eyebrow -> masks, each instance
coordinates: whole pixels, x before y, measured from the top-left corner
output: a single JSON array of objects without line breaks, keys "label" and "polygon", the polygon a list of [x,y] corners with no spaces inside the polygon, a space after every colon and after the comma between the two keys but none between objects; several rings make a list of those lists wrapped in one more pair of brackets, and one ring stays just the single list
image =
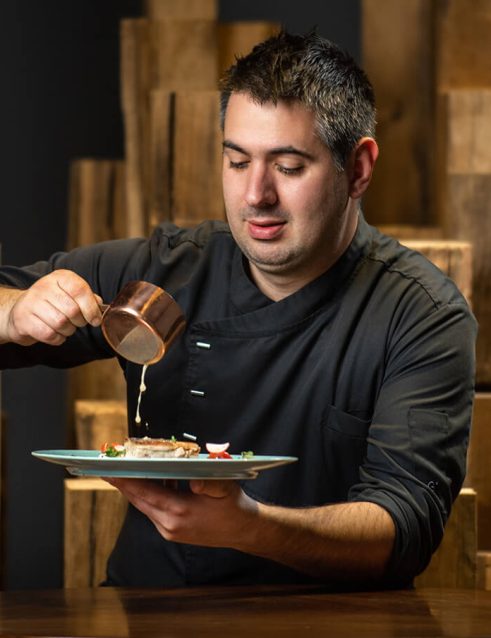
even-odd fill
[{"label": "eyebrow", "polygon": [[[311,160],[314,159],[311,154],[294,147],[290,145],[286,146],[282,146],[273,148],[268,151],[268,155],[294,155]],[[230,149],[246,155],[248,155],[248,152],[240,146],[229,140],[224,140],[222,145],[224,149]]]}]

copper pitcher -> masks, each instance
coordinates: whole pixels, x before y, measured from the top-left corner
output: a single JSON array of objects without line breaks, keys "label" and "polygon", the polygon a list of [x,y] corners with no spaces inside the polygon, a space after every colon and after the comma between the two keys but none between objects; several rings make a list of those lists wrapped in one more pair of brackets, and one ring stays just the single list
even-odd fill
[{"label": "copper pitcher", "polygon": [[181,308],[171,295],[161,288],[148,282],[140,281],[131,281],[126,284],[110,304],[101,306],[103,313],[101,326],[104,336],[112,348],[121,356],[129,361],[147,366],[160,360],[174,341],[184,330],[186,325],[184,315]]}]

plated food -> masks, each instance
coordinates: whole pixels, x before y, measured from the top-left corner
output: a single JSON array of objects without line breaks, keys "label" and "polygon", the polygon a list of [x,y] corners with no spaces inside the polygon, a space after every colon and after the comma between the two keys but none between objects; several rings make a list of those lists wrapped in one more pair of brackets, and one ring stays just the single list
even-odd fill
[{"label": "plated food", "polygon": [[124,448],[126,457],[137,458],[188,458],[198,456],[201,449],[198,444],[190,441],[179,441],[175,439],[153,438],[145,436],[140,438],[132,437],[125,439]]},{"label": "plated food", "polygon": [[[146,437],[134,437],[126,438],[123,444],[113,443],[104,443],[101,448],[101,456],[106,457],[149,458],[186,458],[197,457],[201,451],[201,447],[197,443],[188,441],[180,441],[172,437],[171,439]],[[208,458],[215,459],[232,459],[232,456],[227,451],[231,443],[226,443],[206,443],[206,449],[208,452]],[[252,452],[243,452],[242,456],[248,458],[254,456]]]}]

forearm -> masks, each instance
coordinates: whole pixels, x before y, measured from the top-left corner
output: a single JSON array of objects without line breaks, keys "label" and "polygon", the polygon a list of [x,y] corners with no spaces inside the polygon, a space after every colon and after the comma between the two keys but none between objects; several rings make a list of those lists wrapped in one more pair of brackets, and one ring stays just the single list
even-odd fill
[{"label": "forearm", "polygon": [[315,577],[335,581],[358,582],[378,580],[383,576],[392,551],[395,535],[395,528],[391,516],[378,505],[367,502],[355,502],[303,509],[290,509],[258,503],[252,514],[253,518],[244,536],[240,538],[237,549],[276,561]]},{"label": "forearm", "polygon": [[371,502],[356,502],[301,509],[293,509],[259,503],[246,494],[235,481],[190,481],[191,494],[159,485],[155,482],[136,479],[111,478],[107,480],[118,488],[136,508],[149,517],[165,540],[211,547],[226,547],[281,563],[296,570],[333,583],[374,584],[382,578],[391,555],[395,537],[395,528],[391,516],[381,507]]}]

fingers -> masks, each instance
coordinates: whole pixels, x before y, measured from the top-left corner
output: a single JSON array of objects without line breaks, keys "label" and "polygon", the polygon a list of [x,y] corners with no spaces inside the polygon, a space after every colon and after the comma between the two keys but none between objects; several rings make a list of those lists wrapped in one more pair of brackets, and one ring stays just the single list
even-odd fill
[{"label": "fingers", "polygon": [[100,298],[94,294],[86,281],[71,271],[63,270],[53,272],[56,277],[56,283],[59,289],[54,291],[55,295],[55,306],[77,327],[81,327],[87,324],[95,326],[100,325],[101,319]]},{"label": "fingers", "polygon": [[196,494],[205,495],[214,498],[224,498],[229,496],[238,489],[238,485],[233,481],[207,480],[191,480],[189,483],[191,491]]},{"label": "fingers", "polygon": [[190,491],[179,491],[155,481],[140,479],[110,478],[105,480],[120,490],[132,505],[149,518],[163,538],[169,541],[196,544],[213,547],[234,547],[240,535],[246,527],[245,520],[249,520],[254,511],[254,503],[241,489],[239,484],[234,481],[194,480],[190,481]]},{"label": "fingers", "polygon": [[79,328],[89,324],[93,326],[99,326],[101,321],[100,298],[94,294],[86,281],[75,273],[65,270],[58,270],[40,279],[28,289],[18,295],[10,312],[8,327],[8,339],[26,346],[37,341],[51,345],[60,345]]}]

